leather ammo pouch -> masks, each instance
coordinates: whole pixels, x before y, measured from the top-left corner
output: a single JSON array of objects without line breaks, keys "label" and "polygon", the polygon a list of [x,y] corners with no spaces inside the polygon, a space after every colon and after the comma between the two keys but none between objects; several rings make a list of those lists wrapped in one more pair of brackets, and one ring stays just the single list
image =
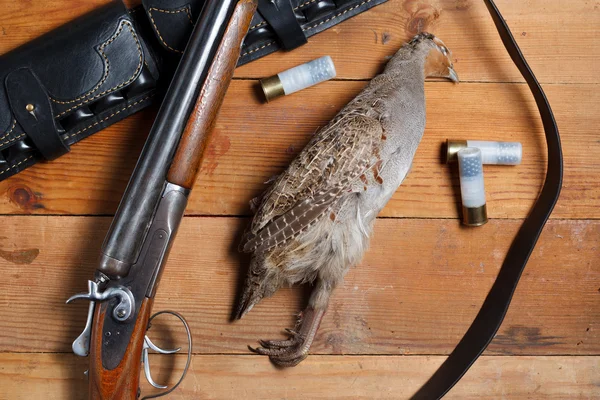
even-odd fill
[{"label": "leather ammo pouch", "polygon": [[[128,11],[120,0],[114,1],[0,57],[0,152],[0,181],[44,160],[52,160],[68,152],[71,145],[151,104],[167,86],[205,0],[143,0],[141,6]],[[306,43],[307,38],[387,0],[259,0],[259,10],[253,19],[250,31],[243,45],[239,66],[280,49],[290,50]]]}]

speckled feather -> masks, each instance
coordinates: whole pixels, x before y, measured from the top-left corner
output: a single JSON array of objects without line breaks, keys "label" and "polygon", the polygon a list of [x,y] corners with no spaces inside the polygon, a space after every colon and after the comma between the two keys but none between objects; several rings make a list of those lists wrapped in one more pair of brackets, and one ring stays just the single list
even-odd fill
[{"label": "speckled feather", "polygon": [[[397,61],[405,61],[403,57],[397,57],[402,52],[422,55],[418,48],[424,41],[430,41],[434,46],[436,38],[432,35],[424,33],[417,36],[403,47],[389,63],[384,74],[378,76],[328,124],[317,132],[313,138],[283,174],[278,177],[268,191],[263,195],[250,228],[242,240],[241,249],[246,252],[265,251],[293,239],[319,219],[324,217],[332,207],[352,187],[356,187],[356,178],[366,177],[365,173],[377,165],[384,165],[380,153],[381,142],[387,138],[384,134],[386,121],[391,115],[386,104],[390,87],[393,91],[399,80],[393,73]],[[418,68],[414,81],[420,83],[424,80],[423,68]],[[444,57],[448,51],[442,43],[438,48]],[[369,176],[378,175],[378,171],[373,171]]]},{"label": "speckled feather", "polygon": [[425,106],[424,85],[425,75],[458,80],[453,70],[449,52],[440,40],[423,32],[404,45],[389,62],[383,73],[373,79],[358,96],[346,105],[331,122],[318,131],[285,172],[274,179],[271,186],[260,199],[252,201],[258,206],[253,220],[242,241],[241,250],[253,253],[237,315],[239,319],[264,297],[270,297],[280,286],[310,281],[314,286],[307,311],[313,317],[301,324],[303,334],[296,335],[282,346],[281,342],[265,342],[259,353],[270,355],[272,360],[282,365],[295,365],[305,357],[333,289],[341,282],[348,269],[357,264],[368,247],[370,234],[377,215],[389,200],[408,173],[425,128]]},{"label": "speckled feather", "polygon": [[253,221],[250,232],[243,247],[244,251],[251,252],[258,249],[264,251],[294,238],[312,223],[325,215],[344,193],[348,191],[354,181],[374,165],[377,160],[376,153],[382,137],[382,129],[379,121],[362,113],[355,112],[343,114],[318,132],[285,172],[276,181],[265,195]]}]

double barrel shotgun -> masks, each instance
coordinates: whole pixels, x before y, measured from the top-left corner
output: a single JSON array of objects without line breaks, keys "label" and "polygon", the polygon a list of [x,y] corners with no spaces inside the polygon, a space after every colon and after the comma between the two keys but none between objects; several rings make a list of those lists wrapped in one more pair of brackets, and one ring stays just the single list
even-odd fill
[{"label": "double barrel shotgun", "polygon": [[[83,332],[73,343],[73,351],[80,356],[90,355],[89,376],[89,396],[91,400],[116,399],[131,400],[139,397],[139,377],[143,362],[146,378],[154,387],[168,389],[152,381],[148,364],[148,349],[162,353],[173,353],[179,350],[164,350],[154,345],[146,335],[149,324],[158,313],[151,316],[152,304],[168,253],[183,215],[189,194],[198,173],[207,141],[235,68],[243,41],[249,29],[258,0],[207,0],[172,81],[105,240],[94,280],[88,282],[88,292],[73,296],[67,302],[77,299],[90,300],[87,322]],[[501,325],[523,271],[546,222],[556,203],[562,186],[563,162],[559,131],[550,106],[545,95],[493,0],[483,0],[509,54],[531,90],[543,123],[548,155],[546,179],[537,201],[515,237],[497,277],[476,318],[455,349],[427,382],[413,395],[411,399],[440,399],[459,381],[490,343]],[[189,341],[187,364],[179,381],[170,389],[145,399],[162,396],[173,391],[183,380],[191,359],[191,335],[185,320],[178,313],[168,312],[181,319],[187,331]]]},{"label": "double barrel shotgun", "polygon": [[[155,387],[166,389],[152,380],[148,363],[148,348],[161,353],[173,353],[178,350],[162,350],[152,343],[146,335],[151,317],[153,302],[164,267],[202,161],[204,150],[239,57],[241,47],[257,7],[257,0],[207,0],[156,118],[104,242],[94,278],[88,282],[88,291],[71,297],[67,302],[84,298],[90,301],[85,329],[73,344],[73,351],[80,356],[89,356],[89,398],[93,400],[108,399],[131,400],[140,396],[139,380],[143,362],[147,380]],[[191,337],[188,326],[179,314],[173,313],[182,320],[186,328],[189,340],[187,365],[179,382],[169,390],[148,398],[161,396],[174,390],[184,377],[191,358]]]}]

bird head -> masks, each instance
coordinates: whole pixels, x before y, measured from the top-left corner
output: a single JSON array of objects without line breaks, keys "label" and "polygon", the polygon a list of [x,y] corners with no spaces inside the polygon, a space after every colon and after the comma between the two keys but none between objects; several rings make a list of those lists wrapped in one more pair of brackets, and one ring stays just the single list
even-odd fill
[{"label": "bird head", "polygon": [[412,62],[416,60],[424,60],[424,70],[426,78],[439,78],[452,80],[454,82],[458,82],[459,78],[453,67],[452,56],[451,52],[442,41],[433,34],[422,32],[413,37],[408,43],[404,44],[390,60],[387,65],[385,71],[404,71],[406,62]]},{"label": "bird head", "polygon": [[443,41],[432,34],[426,33],[420,33],[411,42],[415,46],[425,47],[427,52],[425,62],[425,76],[428,78],[445,78],[457,83],[459,82],[458,76],[454,69],[452,59],[452,53],[443,42]]}]

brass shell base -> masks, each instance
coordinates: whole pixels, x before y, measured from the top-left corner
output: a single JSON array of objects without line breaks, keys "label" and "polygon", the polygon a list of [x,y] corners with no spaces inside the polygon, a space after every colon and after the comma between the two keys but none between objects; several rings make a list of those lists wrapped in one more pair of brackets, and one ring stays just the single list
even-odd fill
[{"label": "brass shell base", "polygon": [[278,75],[276,75],[260,80],[260,83],[267,102],[269,102],[279,97],[285,96],[285,92],[281,81]]},{"label": "brass shell base", "polygon": [[466,140],[455,140],[447,139],[446,144],[446,153],[445,162],[446,164],[454,162],[457,162],[458,158],[457,154],[461,149],[469,147]]},{"label": "brass shell base", "polygon": [[468,208],[463,206],[463,224],[467,226],[482,226],[488,222],[487,212],[487,208],[485,204],[483,206],[475,208]]}]

